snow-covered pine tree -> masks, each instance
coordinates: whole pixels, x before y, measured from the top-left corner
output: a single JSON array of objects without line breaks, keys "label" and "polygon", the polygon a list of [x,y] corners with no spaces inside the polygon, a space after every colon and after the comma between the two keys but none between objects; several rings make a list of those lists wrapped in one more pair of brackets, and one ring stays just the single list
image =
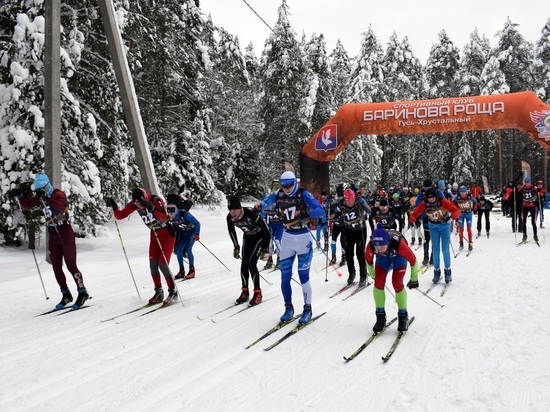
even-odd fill
[{"label": "snow-covered pine tree", "polygon": [[[382,46],[370,25],[368,31],[362,34],[361,47],[359,53],[352,64],[350,87],[348,93],[348,102],[371,102],[380,101],[383,78],[383,71],[382,67],[384,54]],[[335,161],[342,162],[343,175],[348,182],[367,182],[368,186],[374,188],[377,182],[384,181],[383,171],[381,167],[383,151],[379,149],[380,142],[384,142],[384,137],[380,137],[378,141],[375,135],[362,135],[356,137],[341,153]]]},{"label": "snow-covered pine tree", "polygon": [[269,185],[272,179],[280,175],[284,160],[289,161],[295,165],[299,165],[299,154],[303,144],[309,137],[308,129],[304,109],[304,103],[308,88],[308,67],[303,50],[290,23],[287,0],[283,0],[278,10],[278,18],[271,34],[266,41],[265,48],[262,55],[262,67],[261,82],[264,87],[260,104],[262,119],[265,125],[264,133],[261,139],[262,150],[265,155],[262,159],[265,172],[263,181],[264,185]]},{"label": "snow-covered pine tree", "polygon": [[[407,36],[400,42],[395,31],[390,38],[386,48],[383,67],[384,71],[384,81],[381,89],[383,101],[406,101],[418,99],[424,86],[423,81],[422,66],[419,60],[413,55]],[[389,185],[423,179],[419,174],[415,161],[417,149],[422,147],[423,135],[394,135],[385,137],[384,165],[386,181]]]},{"label": "snow-covered pine tree", "polygon": [[[452,97],[458,95],[457,79],[460,57],[458,48],[456,48],[448,36],[444,29],[438,34],[438,42],[434,43],[431,49],[425,69],[426,78],[428,86],[427,97],[432,98]],[[426,155],[420,162],[426,167],[425,176],[433,179],[450,176],[452,171],[452,158],[456,149],[455,139],[458,135],[454,133],[432,134],[426,134],[426,142],[428,143]]]},{"label": "snow-covered pine tree", "polygon": [[[43,71],[44,35],[43,1],[36,0],[31,2],[6,4],[0,8],[3,42],[0,53],[0,92],[2,96],[0,110],[0,136],[2,155],[0,159],[6,178],[2,191],[5,206],[0,211],[2,242],[8,244],[15,243],[22,227],[12,216],[18,216],[13,207],[14,199],[8,199],[6,193],[10,188],[20,186],[32,179],[35,174],[44,171],[44,119],[42,114],[44,95],[44,75]],[[74,75],[80,56],[77,51],[83,47],[81,34],[76,27],[62,31],[61,70],[61,121],[62,181],[60,187],[68,196],[71,219],[78,234],[95,233],[97,223],[105,220],[104,207],[100,199],[101,187],[97,165],[103,149],[96,133],[96,123],[93,115],[80,104],[68,87],[68,80]]]}]

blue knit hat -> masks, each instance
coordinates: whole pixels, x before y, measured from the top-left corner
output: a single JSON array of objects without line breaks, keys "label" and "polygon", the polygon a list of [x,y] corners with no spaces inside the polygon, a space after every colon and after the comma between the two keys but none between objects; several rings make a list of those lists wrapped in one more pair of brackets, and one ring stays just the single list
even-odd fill
[{"label": "blue knit hat", "polygon": [[371,237],[371,240],[374,246],[383,246],[388,244],[389,242],[389,235],[386,229],[384,229],[383,225],[380,223],[378,223]]},{"label": "blue knit hat", "polygon": [[45,174],[37,174],[35,177],[33,184],[34,184],[35,190],[42,189],[44,189],[46,186],[50,184],[49,177]]}]

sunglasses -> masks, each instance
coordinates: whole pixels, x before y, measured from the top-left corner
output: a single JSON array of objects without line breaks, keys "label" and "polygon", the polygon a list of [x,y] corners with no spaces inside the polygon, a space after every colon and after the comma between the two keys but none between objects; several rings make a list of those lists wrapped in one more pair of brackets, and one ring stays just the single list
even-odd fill
[{"label": "sunglasses", "polygon": [[168,207],[167,209],[167,213],[176,213],[176,208],[174,207]]},{"label": "sunglasses", "polygon": [[293,179],[285,179],[280,181],[280,184],[282,188],[289,188],[293,186],[294,186],[295,182]]}]

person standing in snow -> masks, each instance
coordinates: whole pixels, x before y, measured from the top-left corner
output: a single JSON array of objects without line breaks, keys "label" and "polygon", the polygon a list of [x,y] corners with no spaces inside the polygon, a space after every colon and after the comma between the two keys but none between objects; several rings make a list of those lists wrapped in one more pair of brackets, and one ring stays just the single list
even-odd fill
[{"label": "person standing in snow", "polygon": [[[401,233],[395,230],[386,230],[382,224],[378,223],[365,250],[365,255],[369,276],[374,279],[374,286],[373,293],[376,309],[377,320],[373,328],[373,332],[381,332],[386,324],[385,299],[385,283],[389,271],[393,266],[392,283],[395,293],[395,298],[398,308],[398,331],[406,331],[408,327],[407,294],[404,284],[404,278],[408,262],[411,267],[411,273],[410,280],[407,285],[410,289],[419,288],[418,277],[419,265],[416,256]],[[374,256],[377,257],[374,263]]]},{"label": "person standing in snow", "polygon": [[46,174],[36,174],[34,181],[34,196],[27,199],[20,188],[11,189],[9,194],[18,198],[21,207],[28,210],[41,206],[49,235],[48,251],[56,280],[61,289],[62,299],[55,307],[58,311],[74,300],[67,285],[66,278],[63,268],[63,260],[77,285],[78,295],[72,309],[80,309],[89,297],[83,281],[83,277],[77,265],[77,254],[75,234],[69,220],[69,213],[66,194],[53,186]]},{"label": "person standing in snow", "polygon": [[539,199],[539,203],[536,205],[539,213],[540,213],[540,229],[544,228],[544,204],[545,206],[546,193],[547,193],[542,180],[538,180],[537,183],[536,190],[538,193]]},{"label": "person standing in snow", "polygon": [[485,219],[485,226],[487,237],[489,237],[490,229],[490,213],[493,208],[493,204],[490,200],[486,199],[484,195],[481,195],[478,203],[477,212],[477,224],[478,238],[481,234],[482,226],[482,220]]},{"label": "person standing in snow", "polygon": [[526,177],[524,180],[524,184],[520,192],[522,203],[521,213],[522,213],[521,221],[523,222],[522,226],[523,234],[522,242],[527,241],[527,217],[530,216],[533,230],[533,239],[538,243],[537,226],[537,207],[540,203],[540,201],[537,190],[532,184],[530,178]]},{"label": "person standing in snow", "polygon": [[473,250],[473,241],[472,226],[473,214],[477,209],[477,201],[475,197],[468,193],[468,188],[462,185],[459,189],[459,194],[454,197],[452,201],[460,209],[461,213],[457,222],[459,238],[459,248],[463,250],[464,244],[464,224],[466,222],[468,243],[468,250]]},{"label": "person standing in snow", "polygon": [[367,273],[366,263],[364,259],[364,252],[366,243],[367,231],[366,219],[371,210],[365,200],[361,197],[357,197],[355,191],[348,187],[344,192],[343,201],[339,207],[342,213],[346,243],[345,247],[346,261],[349,275],[347,281],[348,285],[352,285],[356,276],[356,271],[354,261],[355,255],[357,258],[360,277],[358,287],[366,287]]},{"label": "person standing in snow", "polygon": [[[276,270],[280,269],[280,242],[282,237],[283,231],[283,225],[277,209],[275,204],[269,208],[261,213],[263,218],[267,225],[269,229],[271,234],[271,238],[272,248],[270,246],[270,255],[264,268],[265,269],[270,269],[274,267],[275,271]],[[276,259],[275,266],[273,266],[273,253],[277,254],[276,255]]]},{"label": "person standing in snow", "polygon": [[[150,229],[149,252],[149,262],[150,270],[154,285],[154,295],[149,300],[149,304],[163,303],[167,305],[177,301],[178,297],[177,290],[169,267],[170,259],[174,247],[175,235],[174,231],[168,221],[164,200],[157,195],[149,194],[144,188],[135,188],[132,192],[132,200],[121,209],[119,209],[117,204],[113,198],[107,198],[106,201],[107,206],[112,208],[114,217],[118,220],[124,219],[135,211],[137,211],[146,226]],[[168,287],[168,298],[163,302],[164,294],[161,282],[161,273],[163,274]]]},{"label": "person standing in snow", "polygon": [[445,282],[448,283],[452,281],[450,250],[449,252],[451,229],[450,219],[459,219],[461,211],[452,202],[442,197],[439,197],[435,189],[430,187],[426,191],[424,195],[424,199],[418,204],[410,216],[410,220],[412,225],[424,212],[427,218],[430,237],[432,241],[432,245],[434,272],[433,283],[438,283],[441,277],[440,260],[440,251],[443,255],[444,261],[444,265]]},{"label": "person standing in snow", "polygon": [[228,199],[228,205],[229,213],[226,218],[228,231],[234,247],[234,258],[241,259],[241,249],[239,245],[235,228],[237,227],[243,231],[242,259],[240,273],[242,285],[241,290],[241,294],[236,300],[236,305],[241,304],[247,301],[249,297],[249,275],[252,280],[254,288],[254,293],[252,298],[249,303],[249,306],[254,306],[260,304],[262,300],[262,293],[260,283],[260,276],[257,264],[260,254],[263,261],[266,261],[269,257],[270,232],[265,222],[257,211],[251,208],[242,206],[238,197],[231,195]]},{"label": "person standing in snow", "polygon": [[[178,274],[176,274],[175,279],[183,279],[187,280],[195,278],[194,255],[192,250],[195,242],[200,240],[200,223],[188,210],[179,208],[175,204],[169,203],[166,208],[170,223],[176,232],[176,237],[174,249],[174,253],[176,256],[180,267]],[[185,275],[184,259],[184,254],[188,258],[189,266],[189,271]]]},{"label": "person standing in snow", "polygon": [[325,214],[323,207],[307,189],[299,188],[295,174],[290,171],[285,171],[278,180],[282,188],[270,194],[255,207],[264,210],[275,204],[279,211],[282,218],[284,231],[281,241],[281,287],[285,305],[285,311],[280,320],[284,322],[289,321],[294,315],[294,308],[292,302],[292,289],[291,284],[292,268],[296,255],[298,259],[298,274],[302,288],[304,300],[304,308],[298,323],[310,323],[312,316],[312,288],[309,275],[313,253],[312,242],[313,238],[306,221],[308,219],[321,219]]}]

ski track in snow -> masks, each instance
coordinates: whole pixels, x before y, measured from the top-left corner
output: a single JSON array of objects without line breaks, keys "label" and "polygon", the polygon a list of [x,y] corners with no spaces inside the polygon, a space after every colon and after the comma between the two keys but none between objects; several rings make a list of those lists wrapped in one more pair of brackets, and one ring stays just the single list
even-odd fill
[{"label": "ski track in snow", "polygon": [[[232,303],[240,293],[239,262],[232,257],[232,246],[225,227],[225,211],[196,208],[192,213],[202,222],[201,241],[232,270],[228,271],[198,242],[194,248],[197,276],[194,280],[176,283],[184,301],[139,318],[145,310],[105,322],[99,322],[143,305],[153,292],[148,269],[148,231],[136,217],[118,223],[142,300],[138,298],[114,225],[110,223],[98,238],[78,239],[78,263],[92,298],[87,309],[59,316],[55,314],[34,317],[56,305],[60,295],[42,245],[36,253],[50,300],[45,300],[31,252],[23,248],[0,248],[1,281],[0,406],[1,411],[54,411],[74,409],[81,411],[119,411],[172,410],[209,411],[254,409],[258,411],[332,411],[336,410],[431,411],[545,411],[550,409],[550,397],[546,387],[550,379],[550,357],[546,349],[550,336],[545,309],[550,287],[546,277],[550,261],[545,232],[539,229],[540,249],[533,241],[517,249],[508,219],[497,213],[491,216],[491,238],[474,238],[474,254],[452,257],[453,281],[444,297],[440,297],[441,285],[432,290],[429,296],[446,306],[441,308],[417,291],[408,290],[409,316],[417,316],[389,363],[381,362],[397,333],[395,323],[350,363],[343,360],[371,335],[375,320],[372,286],[343,302],[352,289],[332,299],[328,297],[345,284],[348,270],[342,266],[342,278],[331,272],[325,282],[324,255],[316,250],[311,270],[314,316],[327,310],[327,314],[269,352],[262,350],[295,326],[297,320],[249,349],[243,349],[277,323],[283,309],[278,271],[260,273],[274,285],[262,281],[264,303],[231,317],[243,304],[200,321]],[[303,301],[299,284],[292,283],[295,312],[300,314]],[[389,321],[398,311],[393,297],[386,289],[386,308]],[[419,277],[421,290],[427,290],[433,275],[433,267]],[[171,265],[174,275],[177,271],[177,261],[173,255]],[[76,298],[75,284],[69,278],[69,287]]]}]

